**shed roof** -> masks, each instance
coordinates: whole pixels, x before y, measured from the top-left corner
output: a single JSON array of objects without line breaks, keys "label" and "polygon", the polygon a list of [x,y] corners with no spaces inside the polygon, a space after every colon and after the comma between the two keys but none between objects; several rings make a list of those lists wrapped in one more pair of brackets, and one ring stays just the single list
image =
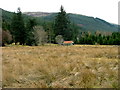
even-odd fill
[{"label": "shed roof", "polygon": [[67,44],[68,43],[75,43],[72,41],[66,41],[62,42]]}]

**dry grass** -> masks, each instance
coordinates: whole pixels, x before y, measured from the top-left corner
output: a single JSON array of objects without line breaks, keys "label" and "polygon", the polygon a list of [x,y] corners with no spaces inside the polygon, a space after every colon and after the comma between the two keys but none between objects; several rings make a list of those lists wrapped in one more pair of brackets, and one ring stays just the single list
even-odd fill
[{"label": "dry grass", "polygon": [[80,45],[74,46],[54,46],[56,45],[51,46],[47,45],[48,46],[37,46],[33,47],[25,46],[3,47],[3,75],[3,87],[12,87],[16,88],[20,87],[25,88],[76,88],[117,88],[118,86],[118,47],[114,46],[84,46]]}]

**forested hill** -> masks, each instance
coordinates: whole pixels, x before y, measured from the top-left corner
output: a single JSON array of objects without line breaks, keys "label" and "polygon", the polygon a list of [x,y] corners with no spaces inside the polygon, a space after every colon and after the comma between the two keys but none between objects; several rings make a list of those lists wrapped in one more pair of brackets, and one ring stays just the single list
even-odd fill
[{"label": "forested hill", "polygon": [[6,44],[17,43],[15,44],[19,43],[21,45],[27,45],[31,46],[42,45],[46,43],[60,43],[58,42],[59,40],[57,39],[61,39],[63,41],[74,41],[75,44],[88,44],[95,45],[93,44],[108,45],[120,45],[120,34],[118,31],[118,25],[112,24],[106,21],[101,19],[77,14],[73,14],[69,13],[67,15],[62,6],[61,5],[60,12],[58,13],[53,13],[37,12],[22,13],[19,7],[16,13],[3,10],[4,9],[0,9],[0,13],[2,10],[2,18],[0,16],[0,20],[2,19],[2,31],[3,29],[2,36],[2,42],[0,42],[0,46],[5,46]]},{"label": "forested hill", "polygon": [[[71,22],[72,22],[79,26],[80,28],[81,26],[81,30],[95,32],[95,31],[106,32],[114,32],[118,31],[118,26],[116,24],[112,24],[106,21],[99,18],[96,18],[82,15],[78,14],[73,14],[69,13],[68,15],[70,18]],[[44,22],[45,21],[53,21],[55,17],[57,14],[55,13],[39,12],[25,12],[24,15],[23,14],[25,20],[27,20],[27,18],[33,18],[37,19],[38,22],[39,20],[39,24]],[[9,12],[2,9],[1,8],[2,12],[2,17],[3,21],[5,21],[9,23],[10,22],[11,22],[13,14],[14,14],[13,12]]]},{"label": "forested hill", "polygon": [[[68,15],[70,18],[70,20],[79,26],[82,27],[83,30],[88,31],[99,31],[103,32],[101,31],[108,32],[113,32],[116,31],[114,32],[118,31],[118,26],[116,24],[112,24],[106,21],[99,18],[96,18],[82,15],[78,14],[74,14],[70,13]],[[54,19],[57,14],[56,13],[52,13],[38,12],[28,12],[30,13],[26,12],[24,14],[31,16],[42,18],[47,21],[49,21],[54,20]]]}]

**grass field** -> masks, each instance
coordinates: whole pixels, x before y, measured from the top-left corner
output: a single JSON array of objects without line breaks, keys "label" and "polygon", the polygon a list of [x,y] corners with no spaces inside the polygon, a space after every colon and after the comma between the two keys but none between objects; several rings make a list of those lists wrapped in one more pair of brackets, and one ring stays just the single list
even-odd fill
[{"label": "grass field", "polygon": [[31,46],[33,47],[25,46],[20,46],[2,47],[3,53],[2,58],[3,56],[3,87],[26,88],[118,88],[118,46],[104,46],[98,45],[95,46],[89,45],[63,46],[51,45],[47,45],[45,46]]}]

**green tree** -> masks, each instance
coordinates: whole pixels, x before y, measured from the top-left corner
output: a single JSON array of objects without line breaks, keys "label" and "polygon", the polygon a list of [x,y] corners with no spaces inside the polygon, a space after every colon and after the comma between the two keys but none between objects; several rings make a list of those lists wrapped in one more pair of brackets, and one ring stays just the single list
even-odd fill
[{"label": "green tree", "polygon": [[10,23],[6,21],[3,19],[2,22],[2,29],[5,30],[10,30]]},{"label": "green tree", "polygon": [[71,24],[70,25],[70,30],[69,28],[70,32],[71,37],[70,35],[71,39],[72,40],[74,41],[74,43],[78,43],[79,41],[79,31],[80,31],[78,26],[73,23]]},{"label": "green tree", "polygon": [[13,38],[15,43],[19,42],[21,44],[19,45],[25,44],[25,40],[26,36],[25,38],[26,34],[23,18],[22,15],[22,11],[21,13],[20,8],[18,8],[17,13],[14,13],[14,14],[11,25],[12,32]]},{"label": "green tree", "polygon": [[71,40],[72,39],[71,35],[72,37],[72,29],[70,29],[70,22],[69,18],[64,9],[63,6],[61,6],[60,11],[56,17],[55,19],[54,28],[55,36],[60,35],[62,35],[65,40]]},{"label": "green tree", "polygon": [[26,25],[26,45],[33,46],[31,45],[36,45],[35,36],[34,31],[34,27],[36,24],[36,23],[35,19],[29,19]]},{"label": "green tree", "polygon": [[43,24],[43,27],[46,32],[47,32],[48,36],[48,43],[54,43],[55,42],[54,37],[55,39],[55,34],[53,28],[53,22],[47,22]]}]

